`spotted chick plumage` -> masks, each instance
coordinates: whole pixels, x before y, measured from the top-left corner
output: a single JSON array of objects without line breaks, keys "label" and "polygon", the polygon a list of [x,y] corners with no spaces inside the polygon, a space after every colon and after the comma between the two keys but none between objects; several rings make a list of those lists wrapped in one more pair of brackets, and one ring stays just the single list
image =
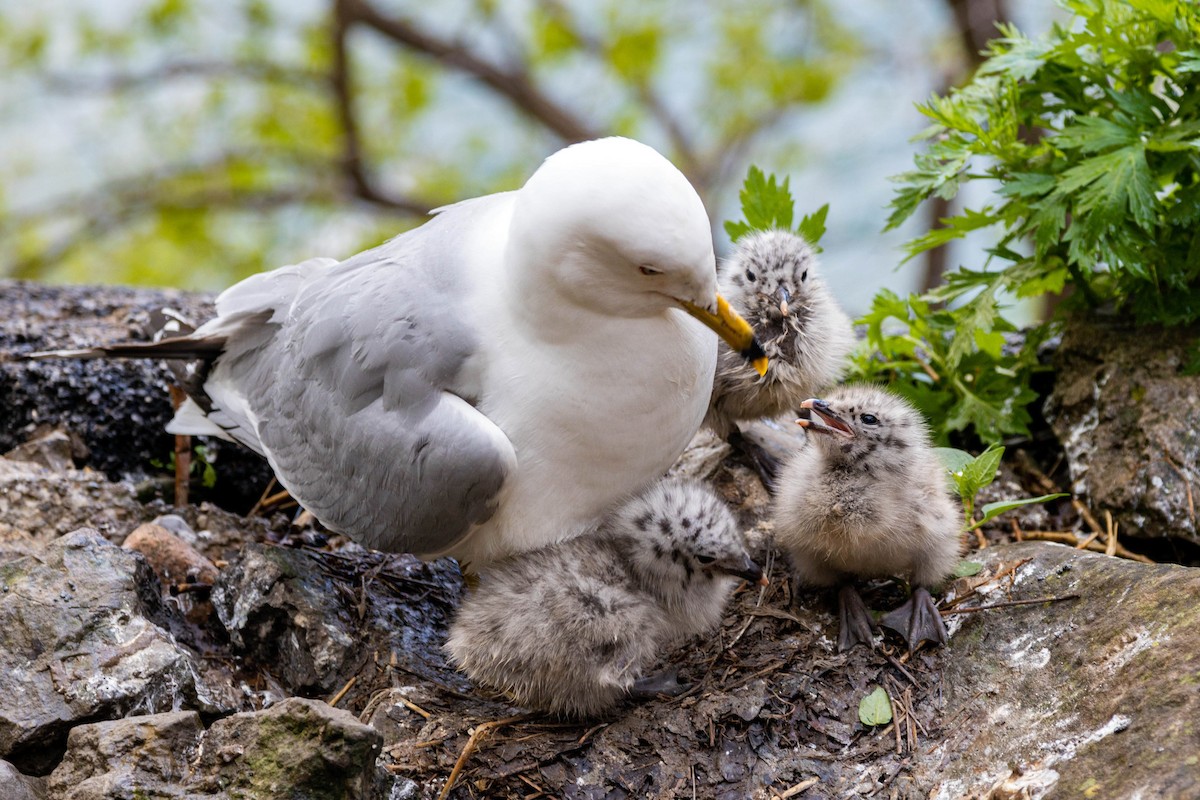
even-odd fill
[{"label": "spotted chick plumage", "polygon": [[762,573],[748,553],[746,542],[733,516],[722,500],[698,483],[671,480],[660,483],[616,509],[589,533],[496,563],[481,573],[479,585],[469,594],[453,624],[446,647],[452,661],[474,681],[506,695],[518,705],[570,717],[592,717],[612,709],[634,686],[636,681],[670,647],[691,636],[711,631],[720,623],[728,598],[740,578],[759,579]]},{"label": "spotted chick plumage", "polygon": [[738,241],[735,253],[718,266],[718,286],[732,307],[750,323],[771,364],[764,376],[726,352],[719,353],[711,400],[705,423],[723,438],[732,434],[737,422],[794,412],[802,401],[838,381],[844,372],[846,359],[854,344],[853,327],[820,275],[820,266],[812,247],[802,237],[787,231],[775,230],[749,233]]}]

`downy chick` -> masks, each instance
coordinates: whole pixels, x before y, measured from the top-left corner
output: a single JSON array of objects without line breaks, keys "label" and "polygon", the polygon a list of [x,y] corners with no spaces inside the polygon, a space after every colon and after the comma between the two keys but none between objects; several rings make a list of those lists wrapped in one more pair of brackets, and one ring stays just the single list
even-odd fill
[{"label": "downy chick", "polygon": [[636,688],[639,676],[670,647],[688,637],[713,630],[720,624],[728,598],[740,579],[765,582],[728,507],[709,490],[694,482],[664,481],[622,505],[592,532],[494,564],[480,575],[479,586],[469,594],[452,626],[446,648],[453,662],[474,681],[504,693],[518,705],[571,717],[589,717],[605,712]]},{"label": "downy chick", "polygon": [[872,622],[851,579],[902,575],[909,578],[914,589],[909,601],[885,617],[882,623],[904,635],[911,651],[924,639],[943,645],[946,639],[945,628],[927,589],[949,575],[958,561],[961,543],[961,515],[931,444],[924,418],[909,403],[877,386],[858,385],[839,388],[822,400],[812,399],[801,403],[807,418],[798,421],[810,434],[781,471],[774,513],[776,542],[789,553],[798,583],[821,587],[839,585],[839,650],[872,641]]},{"label": "downy chick", "polygon": [[[718,267],[719,288],[732,307],[750,323],[771,364],[763,377],[724,351],[719,355],[710,405],[704,422],[718,434],[746,450],[751,444],[740,438],[736,422],[795,412],[804,399],[835,383],[841,376],[854,341],[853,326],[820,277],[816,256],[805,239],[784,230],[749,233],[738,241],[736,252]],[[757,451],[750,453],[767,478],[773,477],[773,458]]]}]

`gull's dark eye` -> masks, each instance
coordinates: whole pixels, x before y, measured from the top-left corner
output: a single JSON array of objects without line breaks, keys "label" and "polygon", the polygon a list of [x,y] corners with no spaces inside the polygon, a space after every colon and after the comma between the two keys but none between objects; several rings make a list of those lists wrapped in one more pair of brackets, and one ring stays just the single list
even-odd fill
[{"label": "gull's dark eye", "polygon": [[703,565],[707,565],[712,563],[716,560],[715,557],[707,555],[697,555],[696,559],[699,563]]},{"label": "gull's dark eye", "polygon": [[745,274],[747,278],[750,282],[756,282],[757,278],[754,272],[748,269]]},{"label": "gull's dark eye", "polygon": [[639,266],[639,271],[642,275],[649,276],[662,275],[662,270],[646,265]]},{"label": "gull's dark eye", "polygon": [[800,278],[802,282],[807,280],[808,271],[807,269],[802,273],[801,278]]},{"label": "gull's dark eye", "polygon": [[867,425],[877,425],[879,421],[877,417],[871,414],[865,413],[860,416],[860,420]]}]

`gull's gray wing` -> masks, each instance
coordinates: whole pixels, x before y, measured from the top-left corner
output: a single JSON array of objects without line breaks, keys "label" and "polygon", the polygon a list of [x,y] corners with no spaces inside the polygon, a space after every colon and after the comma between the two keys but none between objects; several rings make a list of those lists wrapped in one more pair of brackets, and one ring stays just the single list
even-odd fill
[{"label": "gull's gray wing", "polygon": [[472,383],[463,371],[481,336],[462,305],[470,289],[463,282],[462,228],[480,205],[504,200],[495,196],[455,207],[420,228],[340,264],[320,264],[272,289],[269,276],[248,284],[243,297],[235,287],[222,296],[222,305],[240,316],[222,354],[204,387],[212,405],[209,420],[234,419],[228,432],[260,450],[270,460],[282,484],[323,523],[371,548],[431,555],[445,551],[493,514],[497,495],[516,462],[514,450],[502,431],[474,407],[464,388]]}]

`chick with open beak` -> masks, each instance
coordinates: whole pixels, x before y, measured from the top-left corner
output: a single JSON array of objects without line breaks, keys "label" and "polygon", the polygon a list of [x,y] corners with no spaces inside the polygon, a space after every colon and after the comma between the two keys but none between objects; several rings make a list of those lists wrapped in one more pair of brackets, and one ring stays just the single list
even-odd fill
[{"label": "chick with open beak", "polygon": [[839,380],[854,342],[852,325],[821,278],[816,256],[803,238],[782,230],[749,233],[738,241],[735,253],[718,267],[718,286],[733,309],[752,326],[771,367],[761,376],[732,352],[720,353],[706,423],[717,434],[748,453],[768,481],[777,467],[775,458],[741,437],[737,422],[787,414],[794,415],[801,401]]},{"label": "chick with open beak", "polygon": [[959,559],[961,548],[961,517],[931,443],[924,418],[909,403],[877,386],[843,386],[820,399],[805,400],[798,423],[811,434],[781,470],[773,512],[776,542],[788,553],[798,584],[819,587],[839,586],[839,650],[845,650],[859,643],[872,644],[874,624],[852,581],[859,578],[905,576],[914,588],[909,601],[882,618],[882,624],[903,635],[911,651],[923,640],[945,644],[946,629],[928,590],[949,576]]}]

